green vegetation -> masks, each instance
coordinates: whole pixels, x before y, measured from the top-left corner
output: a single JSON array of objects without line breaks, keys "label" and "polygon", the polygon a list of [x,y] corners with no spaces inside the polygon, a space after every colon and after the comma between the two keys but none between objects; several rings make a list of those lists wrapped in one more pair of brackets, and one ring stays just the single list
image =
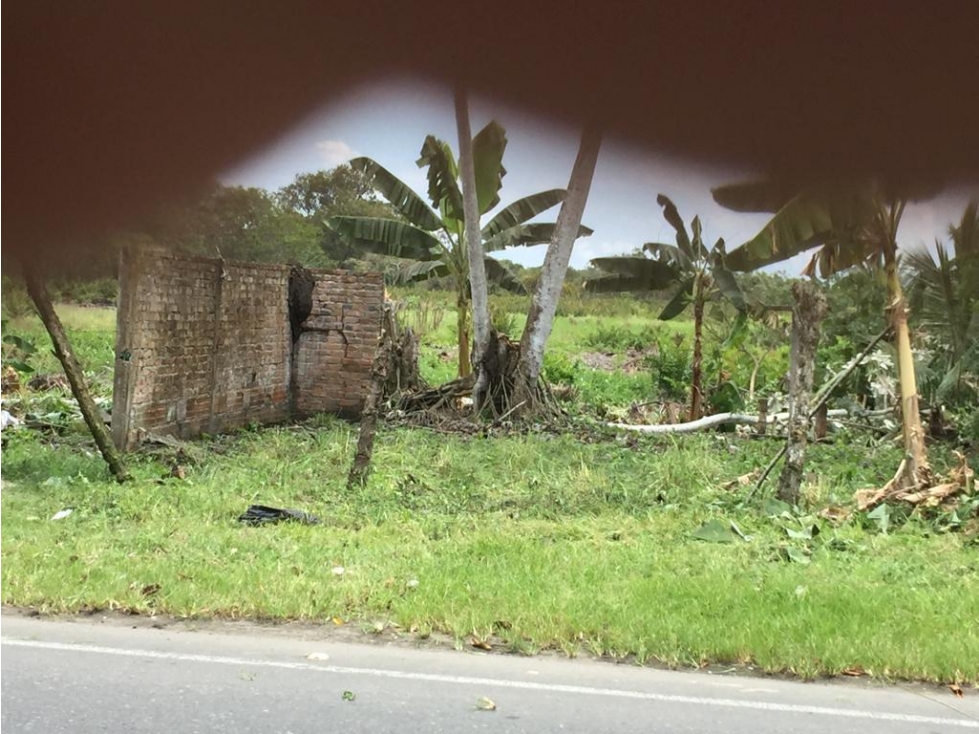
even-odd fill
[{"label": "green vegetation", "polygon": [[[325,416],[301,425],[258,429],[196,442],[183,453],[148,451],[131,457],[132,484],[117,486],[75,422],[4,432],[2,514],[2,600],[48,613],[106,609],[202,618],[305,619],[426,636],[446,633],[460,645],[488,642],[498,649],[526,654],[548,649],[679,667],[721,662],[807,677],[859,671],[882,677],[979,683],[979,630],[973,622],[979,597],[979,553],[969,509],[861,514],[833,521],[818,514],[826,508],[850,507],[853,490],[885,482],[899,458],[899,449],[859,433],[813,448],[799,510],[747,497],[749,486],[722,487],[768,461],[774,445],[722,433],[659,439],[611,434],[582,416],[558,431],[461,436],[390,426],[377,437],[371,481],[361,491],[346,490],[345,478],[356,442],[356,427]],[[547,366],[549,376],[578,390],[574,411],[582,415],[627,409],[630,403],[658,396],[666,344],[687,355],[691,324],[630,316],[629,299],[600,299],[600,308],[622,316],[559,316]],[[114,315],[111,309],[59,307],[83,364],[107,395]],[[403,317],[432,327],[423,334],[428,379],[454,374],[453,362],[438,362],[436,347],[454,344],[454,326],[448,293],[413,291]],[[235,519],[252,502],[304,509],[322,517],[323,525],[241,526]],[[633,374],[585,366],[581,355],[608,350],[621,368],[625,351],[657,339],[661,350]],[[43,344],[39,323],[22,316],[6,326]],[[694,536],[712,520],[720,524],[723,542],[707,542]],[[38,349],[38,371],[54,370],[53,357]],[[931,460],[942,470],[947,450],[935,445]],[[706,363],[721,346],[708,338]],[[62,520],[49,519],[68,507],[74,511]],[[746,362],[732,346],[730,360]]]},{"label": "green vegetation", "polygon": [[[457,359],[459,376],[468,375],[471,370],[469,350],[473,337],[470,322],[473,305],[469,249],[466,237],[460,169],[449,144],[430,135],[424,141],[417,164],[427,169],[429,207],[422,197],[377,162],[365,157],[353,159],[349,165],[354,170],[363,173],[370,185],[390,203],[393,211],[387,216],[336,216],[327,220],[327,226],[351,247],[404,260],[394,276],[397,282],[411,282],[436,277],[451,282],[456,295]],[[513,246],[530,246],[549,242],[555,224],[529,221],[565,200],[565,190],[551,189],[524,197],[503,208],[487,224],[476,227],[484,252],[494,252]],[[472,138],[477,214],[480,218],[498,206],[505,171],[502,162],[507,143],[505,129],[493,120]],[[526,293],[525,285],[502,262],[483,256],[486,278],[498,287],[516,293]],[[582,227],[578,236],[590,235],[592,230]]]},{"label": "green vegetation", "polygon": [[676,290],[658,318],[665,321],[678,317],[689,305],[693,306],[694,331],[690,386],[690,402],[689,421],[698,420],[702,414],[704,393],[702,384],[703,344],[702,332],[706,305],[723,297],[742,313],[746,312],[746,300],[735,278],[724,264],[724,239],[719,239],[709,251],[702,240],[702,227],[699,217],[694,216],[689,233],[676,207],[667,196],[659,194],[656,202],[663,208],[664,217],[676,232],[676,244],[649,243],[643,244],[642,255],[633,256],[597,258],[591,264],[610,274],[587,282],[585,286],[597,292],[650,291]]},{"label": "green vegetation", "polygon": [[[106,480],[100,461],[72,442],[49,446],[26,432],[11,434],[4,456],[3,529],[3,601],[51,612],[105,609],[202,617],[327,620],[337,617],[354,625],[393,624],[403,631],[444,632],[462,641],[472,636],[524,654],[547,648],[686,666],[713,661],[742,664],[809,677],[857,669],[876,676],[951,681],[979,681],[979,631],[973,623],[979,590],[979,554],[961,535],[936,532],[932,525],[914,521],[884,534],[851,521],[838,529],[815,517],[769,517],[741,506],[737,492],[719,492],[717,482],[749,470],[765,457],[764,445],[735,444],[715,435],[681,440],[583,443],[571,436],[529,435],[466,439],[407,429],[387,430],[377,444],[373,477],[366,490],[350,493],[342,482],[357,438],[354,430],[340,421],[326,419],[293,428],[273,428],[198,445],[206,460],[187,469],[186,480],[166,479],[167,466],[151,458],[130,462],[139,479],[125,488]],[[845,499],[851,487],[882,482],[897,454],[890,449],[854,466],[847,447],[818,447],[812,461],[819,480],[808,488],[810,508]],[[322,526],[241,527],[234,520],[252,501],[306,509],[323,517]],[[713,545],[690,535],[711,518],[735,522],[751,540]],[[787,534],[814,522],[822,530],[814,540],[792,540]],[[65,520],[48,519],[66,507],[75,511]],[[790,548],[811,562],[791,563]]]},{"label": "green vegetation", "polygon": [[[777,206],[774,218],[756,238],[725,258],[721,243],[707,252],[695,219],[690,234],[667,199],[663,203],[678,244],[649,246],[650,258],[602,259],[605,273],[675,285],[670,295],[654,289],[629,297],[605,294],[597,272],[568,271],[543,361],[543,374],[566,413],[556,424],[486,424],[450,435],[392,422],[378,431],[370,481],[351,491],[345,481],[357,438],[356,427],[327,416],[293,426],[254,428],[173,448],[148,445],[128,459],[134,480],[121,486],[112,481],[88,437],[30,301],[15,278],[3,281],[3,406],[25,425],[3,431],[2,601],[47,613],[112,609],[141,614],[329,622],[528,654],[547,649],[674,666],[739,665],[809,677],[839,674],[979,684],[979,493],[962,480],[952,500],[914,506],[898,497],[861,511],[854,491],[882,487],[912,451],[936,481],[979,451],[976,206],[950,229],[951,246],[897,260],[897,229],[903,204],[864,192],[786,191],[766,185],[727,187],[714,195],[737,209]],[[179,203],[139,230],[77,247],[81,263],[59,263],[51,281],[69,337],[101,409],[111,405],[115,283],[111,263],[121,242],[149,243],[225,257],[384,269],[394,283],[405,263],[386,254],[352,261],[369,228],[389,228],[372,242],[390,245],[402,236],[419,244],[414,273],[437,276],[422,283],[392,287],[401,321],[421,335],[421,375],[434,385],[452,379],[469,346],[466,260],[455,166],[447,145],[431,138],[424,149],[434,210],[370,160],[302,176],[278,192],[215,186],[193,201]],[[756,489],[757,475],[779,444],[728,431],[663,438],[610,432],[605,421],[668,422],[681,418],[692,392],[706,414],[754,408],[760,397],[782,410],[789,350],[786,320],[765,309],[790,303],[789,280],[762,272],[733,276],[728,267],[748,268],[818,246],[831,310],[816,361],[820,385],[869,344],[890,319],[901,338],[896,349],[880,347],[834,390],[830,407],[847,407],[853,418],[826,442],[811,445],[798,508],[778,503]],[[564,197],[553,191],[518,200],[482,228],[488,249],[546,239],[550,226],[529,221]],[[496,330],[516,339],[526,327],[529,295],[541,269],[505,265],[508,286],[490,290],[489,315]],[[868,430],[865,412],[913,395],[917,369],[928,418],[927,464],[921,428],[903,448],[896,443],[900,418]],[[502,180],[503,128],[490,126],[475,138],[481,150],[480,212],[491,212]],[[323,518],[320,525],[243,526],[236,519],[252,502],[301,509]],[[745,307],[743,292],[758,320],[732,318]],[[907,286],[910,320],[896,307]],[[690,300],[696,318],[660,320],[679,315]],[[849,268],[883,259],[886,268]]]}]

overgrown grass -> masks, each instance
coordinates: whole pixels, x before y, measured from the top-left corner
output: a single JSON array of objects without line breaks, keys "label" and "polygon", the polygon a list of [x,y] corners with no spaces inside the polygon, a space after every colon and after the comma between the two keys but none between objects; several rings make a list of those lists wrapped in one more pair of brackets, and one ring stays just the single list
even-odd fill
[{"label": "overgrown grass", "polygon": [[[577,390],[578,401],[583,410],[602,413],[655,398],[654,379],[648,369],[632,374],[590,368],[579,361],[578,356],[585,351],[620,351],[650,347],[656,339],[672,340],[680,335],[688,340],[692,333],[692,323],[684,320],[661,322],[653,318],[658,311],[656,305],[624,296],[610,297],[591,297],[591,307],[610,312],[614,315],[560,315],[556,317],[545,360],[549,380],[574,386]],[[439,291],[426,291],[421,293],[397,294],[403,301],[402,321],[420,331],[423,348],[420,365],[422,377],[432,384],[441,384],[457,376],[456,316],[453,307]],[[498,313],[505,313],[510,327],[508,335],[515,340],[519,339],[526,321],[526,300],[513,296],[494,296],[491,304]],[[521,307],[522,311],[505,310]]]},{"label": "overgrown grass", "polygon": [[[76,356],[97,391],[111,391],[114,356],[114,343],[116,324],[116,312],[115,308],[82,306],[59,303],[55,308],[63,323]],[[50,339],[36,314],[30,313],[11,318],[5,326],[5,332],[29,339],[37,350],[28,360],[31,367],[38,373],[60,373],[62,368],[52,350]]]},{"label": "overgrown grass", "polygon": [[[111,608],[190,617],[331,620],[373,628],[378,623],[421,634],[445,633],[465,644],[472,636],[519,654],[551,649],[683,666],[722,661],[808,677],[860,669],[874,676],[979,683],[979,548],[967,533],[943,533],[944,525],[914,517],[883,534],[877,524],[854,519],[837,528],[815,516],[816,509],[848,503],[854,489],[886,482],[901,459],[896,448],[841,442],[811,448],[801,516],[768,517],[759,503],[744,503],[744,489],[722,490],[719,485],[767,462],[773,443],[738,440],[731,434],[652,438],[535,434],[465,438],[407,429],[383,429],[378,437],[372,479],[362,490],[348,491],[344,482],[356,439],[355,426],[323,417],[301,426],[268,428],[195,443],[184,480],[169,477],[174,457],[132,456],[136,481],[121,487],[110,481],[91,441],[69,427],[59,437],[24,430],[4,433],[2,511],[2,602],[54,612]],[[689,323],[664,324],[624,311],[614,317],[559,316],[546,368],[574,383],[585,403],[622,405],[645,398],[653,383],[648,373],[630,375],[586,369],[575,361],[586,339],[627,340],[656,328],[683,334]],[[113,310],[58,306],[80,358],[93,374],[111,377]],[[244,527],[235,518],[252,502],[306,509],[322,517],[323,525]],[[455,366],[433,347],[454,345],[454,315],[432,319],[422,367],[433,382],[453,376]],[[734,523],[750,539],[717,545],[695,539],[691,533],[711,519]],[[7,327],[38,339],[38,371],[57,370],[37,320],[24,317]],[[789,536],[814,524],[822,531],[810,539]],[[49,518],[66,507],[74,511],[62,521]],[[933,451],[939,469],[945,457]]]},{"label": "overgrown grass", "polygon": [[[150,458],[135,459],[136,482],[120,487],[111,482],[87,441],[47,444],[28,432],[9,434],[3,458],[3,602],[54,612],[106,608],[197,617],[217,616],[394,624],[404,630],[488,639],[511,651],[528,653],[547,648],[683,666],[714,662],[740,663],[809,677],[858,668],[877,676],[950,681],[979,681],[979,553],[958,535],[929,532],[912,523],[886,536],[852,524],[835,529],[824,523],[816,542],[789,541],[785,523],[739,504],[738,494],[717,490],[718,483],[756,466],[771,447],[717,435],[658,440],[583,442],[572,436],[527,435],[465,439],[405,428],[381,432],[371,480],[363,490],[348,492],[343,482],[356,439],[355,429],[337,420],[323,419],[301,427],[264,429],[199,444],[207,460],[187,470],[187,479],[163,479],[168,467]],[[870,461],[845,461],[854,449],[815,447],[809,493],[819,504],[847,497],[854,486],[882,483],[899,459],[895,451],[876,452]],[[303,508],[324,518],[321,526],[242,527],[234,520],[251,502]],[[736,522],[749,542],[706,544],[690,534],[711,517]],[[810,565],[789,563],[784,551],[791,544],[811,555]],[[63,521],[49,519],[65,507],[75,511]]]}]

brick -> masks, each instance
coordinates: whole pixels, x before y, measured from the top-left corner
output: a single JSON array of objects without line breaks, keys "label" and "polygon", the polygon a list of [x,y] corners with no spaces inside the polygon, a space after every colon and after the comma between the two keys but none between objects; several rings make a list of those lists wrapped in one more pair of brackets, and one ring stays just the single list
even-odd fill
[{"label": "brick", "polygon": [[[131,381],[129,389],[117,391],[117,414],[131,416],[126,440],[130,442],[141,428],[190,436],[210,427],[231,428],[253,420],[281,420],[288,415],[291,348],[287,306],[288,266],[220,261],[147,248],[136,254],[136,274],[120,285],[130,307],[130,321],[117,337],[117,350],[129,349],[133,358],[126,379]],[[304,414],[326,410],[359,411],[369,383],[370,369],[379,332],[383,300],[383,280],[380,274],[354,274],[344,271],[315,271],[314,310],[307,323],[324,328],[342,327],[343,332],[305,333],[295,356],[297,402]],[[224,278],[218,281],[223,266]]]}]

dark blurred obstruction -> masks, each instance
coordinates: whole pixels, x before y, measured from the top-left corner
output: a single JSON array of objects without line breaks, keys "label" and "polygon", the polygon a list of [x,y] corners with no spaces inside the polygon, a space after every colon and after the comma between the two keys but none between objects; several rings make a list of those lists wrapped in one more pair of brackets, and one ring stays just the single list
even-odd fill
[{"label": "dark blurred obstruction", "polygon": [[804,179],[876,174],[907,183],[979,181],[979,42],[979,2],[950,0],[929,3],[839,0],[766,2],[515,2],[473,3],[456,0],[311,2],[168,1],[63,3],[40,0],[3,6],[4,263],[25,252],[45,261],[88,236],[133,222],[160,201],[190,189],[278,136],[312,110],[363,83],[408,73],[451,84],[463,81],[470,90],[573,125],[593,116],[612,134],[642,146],[701,161],[739,165]]}]

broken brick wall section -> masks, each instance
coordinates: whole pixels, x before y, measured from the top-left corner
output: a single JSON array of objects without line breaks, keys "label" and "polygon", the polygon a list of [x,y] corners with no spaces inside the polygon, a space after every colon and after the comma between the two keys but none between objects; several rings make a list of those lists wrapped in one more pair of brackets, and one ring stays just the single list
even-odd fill
[{"label": "broken brick wall section", "polygon": [[316,282],[313,292],[313,306],[311,314],[304,323],[296,356],[296,410],[301,416],[322,412],[332,412],[347,416],[359,416],[370,384],[372,363],[381,327],[384,285],[381,274],[356,274],[339,271],[330,272],[314,271]]},{"label": "broken brick wall section", "polygon": [[130,449],[144,432],[188,438],[203,433],[216,433],[244,425],[279,422],[290,418],[290,390],[295,388],[296,412],[299,416],[322,412],[358,415],[370,380],[371,361],[380,329],[384,287],[381,275],[316,270],[313,309],[296,346],[292,345],[288,309],[289,266],[236,262],[190,256],[154,248],[124,250],[121,263],[112,428],[114,441],[121,449]]}]

